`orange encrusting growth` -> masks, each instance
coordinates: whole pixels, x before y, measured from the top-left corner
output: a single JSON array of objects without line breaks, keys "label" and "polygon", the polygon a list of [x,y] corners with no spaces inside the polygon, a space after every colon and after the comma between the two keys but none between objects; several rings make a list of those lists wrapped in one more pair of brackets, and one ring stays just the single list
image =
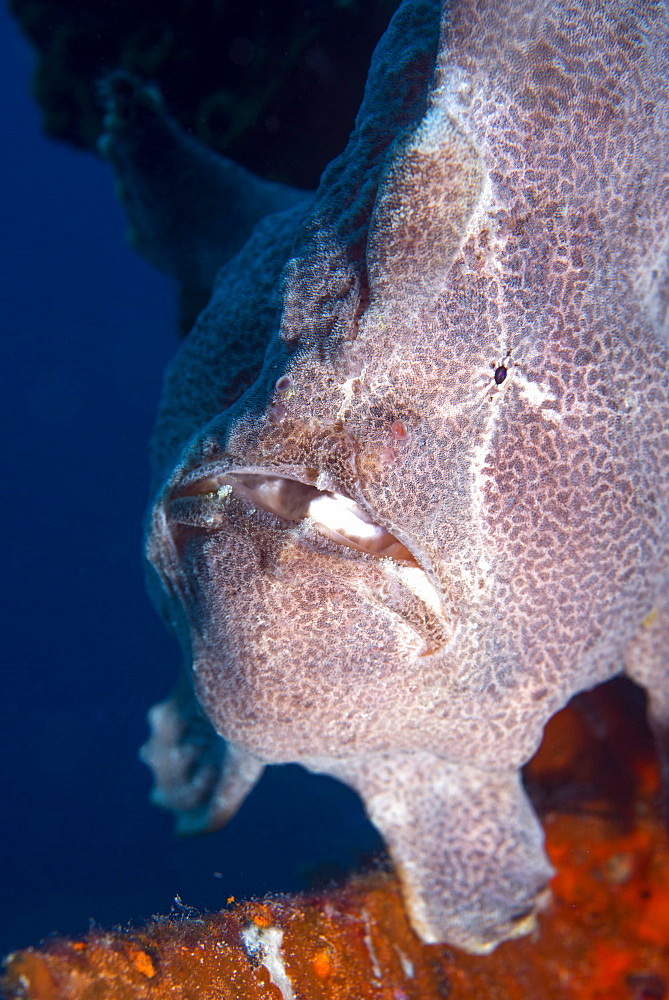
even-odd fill
[{"label": "orange encrusting growth", "polygon": [[444,946],[422,946],[408,925],[396,880],[386,873],[373,873],[331,891],[238,904],[232,910],[200,919],[161,920],[132,933],[92,931],[84,941],[51,940],[42,948],[18,952],[8,959],[4,984],[8,1000],[214,1000],[288,1000],[353,1000],[528,1000],[661,1000],[669,995],[669,843],[656,811],[657,771],[639,707],[626,705],[631,690],[623,684],[610,686],[581,697],[550,723],[542,748],[526,771],[527,782],[544,813],[548,853],[558,872],[552,884],[553,898],[532,936],[502,945],[488,957],[466,955]]}]

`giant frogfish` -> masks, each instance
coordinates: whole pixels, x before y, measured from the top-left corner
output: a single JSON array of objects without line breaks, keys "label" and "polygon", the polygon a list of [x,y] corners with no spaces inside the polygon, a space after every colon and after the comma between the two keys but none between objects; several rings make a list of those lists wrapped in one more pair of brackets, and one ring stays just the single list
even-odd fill
[{"label": "giant frogfish", "polygon": [[481,953],[531,929],[552,877],[541,826],[524,791],[519,769],[537,749],[546,721],[576,693],[623,671],[644,687],[661,757],[669,774],[669,318],[669,8],[658,0],[403,0],[374,54],[364,95],[347,147],[325,170],[315,194],[265,180],[200,145],[172,122],[155,87],[121,72],[105,81],[106,123],[101,149],[112,164],[135,244],[150,260],[179,279],[183,303],[206,302],[169,369],[152,446],[154,486],[147,523],[148,584],[161,614],[182,645],[185,671],[174,695],[150,711],[152,734],[142,754],[155,773],[154,800],[175,812],[182,832],[216,828],[231,816],[269,763],[291,762],[340,779],[358,792],[397,869],[411,922],[421,938]]}]

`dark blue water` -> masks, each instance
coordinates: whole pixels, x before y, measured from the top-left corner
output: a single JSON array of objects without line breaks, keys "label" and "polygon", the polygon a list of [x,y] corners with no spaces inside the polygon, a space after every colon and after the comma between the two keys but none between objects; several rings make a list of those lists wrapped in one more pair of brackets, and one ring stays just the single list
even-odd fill
[{"label": "dark blue water", "polygon": [[215,909],[229,897],[304,887],[314,875],[351,866],[379,843],[352,793],[335,782],[308,776],[297,767],[272,768],[228,828],[210,837],[176,842],[170,817],[148,805],[149,775],[135,754],[146,737],[145,710],[168,692],[178,666],[178,651],[143,594],[140,527],[148,480],[146,449],[165,362],[175,348],[173,288],[125,245],[123,221],[106,167],[90,154],[75,152],[41,137],[38,111],[27,96],[32,56],[6,12],[0,8],[1,197],[0,327],[2,331],[2,608],[0,872],[0,952],[33,943],[52,932],[79,934],[94,920],[103,925],[140,921],[155,912],[168,912],[177,893],[187,905]]}]

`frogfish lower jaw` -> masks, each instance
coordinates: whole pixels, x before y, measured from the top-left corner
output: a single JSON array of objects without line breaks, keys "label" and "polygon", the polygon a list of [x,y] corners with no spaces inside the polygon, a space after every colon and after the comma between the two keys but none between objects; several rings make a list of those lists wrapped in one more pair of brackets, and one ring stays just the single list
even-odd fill
[{"label": "frogfish lower jaw", "polygon": [[182,553],[194,529],[197,534],[220,531],[222,535],[254,535],[256,547],[281,552],[281,563],[291,562],[291,549],[297,561],[320,554],[325,560],[322,571],[335,577],[344,569],[346,575],[354,575],[359,598],[384,607],[413,631],[422,646],[421,657],[437,652],[451,639],[454,627],[453,618],[445,613],[442,597],[429,572],[408,547],[398,539],[369,512],[348,496],[333,489],[320,489],[311,482],[277,474],[276,470],[255,468],[214,470],[210,467],[184,477],[169,493],[165,509],[177,547]]}]

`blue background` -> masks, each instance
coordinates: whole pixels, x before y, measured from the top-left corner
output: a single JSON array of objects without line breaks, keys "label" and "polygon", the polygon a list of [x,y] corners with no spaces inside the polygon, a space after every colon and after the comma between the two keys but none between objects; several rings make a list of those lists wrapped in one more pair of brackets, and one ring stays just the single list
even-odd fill
[{"label": "blue background", "polygon": [[202,909],[222,906],[227,897],[296,889],[360,863],[380,845],[355,796],[342,786],[292,767],[272,768],[226,830],[205,838],[174,840],[171,817],[148,805],[149,774],[137,758],[137,748],[146,738],[145,711],[168,693],[177,671],[178,651],[144,595],[141,559],[141,523],[148,482],[146,451],[165,363],[176,347],[174,292],[170,282],[134,255],[124,242],[124,224],[107,168],[91,154],[76,152],[42,138],[38,110],[28,95],[33,56],[3,7],[0,11],[0,93],[2,130],[1,291],[2,366],[1,417],[3,515],[2,644],[0,859],[0,954],[54,932],[81,934],[92,920],[104,925],[141,921],[156,912],[168,912],[177,893],[186,904]]}]

